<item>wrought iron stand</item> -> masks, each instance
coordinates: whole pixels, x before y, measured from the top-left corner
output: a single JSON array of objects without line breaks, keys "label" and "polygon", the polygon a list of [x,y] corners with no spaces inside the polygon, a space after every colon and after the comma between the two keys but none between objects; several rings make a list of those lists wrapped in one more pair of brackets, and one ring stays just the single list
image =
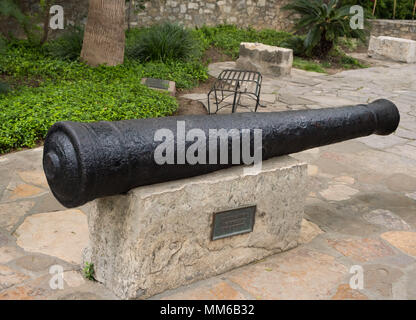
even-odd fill
[{"label": "wrought iron stand", "polygon": [[[219,110],[231,106],[232,108],[232,113],[236,112],[238,106],[245,108],[252,112],[256,112],[258,107],[260,104],[260,95],[262,79],[262,75],[258,72],[253,71],[233,70],[228,69],[221,72],[218,78],[214,83],[208,94],[208,113],[218,113]],[[254,108],[241,104],[241,96],[243,95],[254,100],[255,104]],[[216,110],[215,112],[211,112],[211,98],[214,95]],[[229,101],[225,101],[230,97]]]}]

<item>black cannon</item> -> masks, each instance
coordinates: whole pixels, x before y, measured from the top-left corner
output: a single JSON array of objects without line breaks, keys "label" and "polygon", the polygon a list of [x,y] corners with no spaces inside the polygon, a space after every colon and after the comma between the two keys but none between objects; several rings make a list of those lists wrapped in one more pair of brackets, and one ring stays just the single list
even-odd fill
[{"label": "black cannon", "polygon": [[[59,122],[52,126],[47,135],[44,147],[43,166],[50,187],[57,200],[67,207],[75,207],[97,198],[124,193],[135,187],[201,175],[242,163],[234,160],[232,139],[240,137],[240,147],[244,130],[249,133],[250,153],[255,152],[255,130],[261,130],[261,159],[265,160],[270,158],[373,134],[386,135],[394,132],[398,126],[400,119],[399,111],[393,103],[387,100],[381,99],[369,104],[324,109],[265,113],[243,113],[208,116],[204,115],[172,117],[91,123]],[[194,155],[207,160],[196,162],[183,155],[197,142],[201,146],[216,146],[216,154],[210,149],[205,153],[201,153],[197,147]],[[235,133],[228,136],[225,157],[218,152],[223,147],[220,135],[215,137],[212,144],[212,131],[221,129]],[[156,151],[163,143],[172,147],[161,154],[171,161],[163,163],[156,159]],[[196,141],[182,140],[191,132]],[[205,134],[206,143],[194,137]],[[172,136],[166,134],[163,140],[159,138],[164,133],[173,132]],[[180,132],[179,123],[184,131]]]}]

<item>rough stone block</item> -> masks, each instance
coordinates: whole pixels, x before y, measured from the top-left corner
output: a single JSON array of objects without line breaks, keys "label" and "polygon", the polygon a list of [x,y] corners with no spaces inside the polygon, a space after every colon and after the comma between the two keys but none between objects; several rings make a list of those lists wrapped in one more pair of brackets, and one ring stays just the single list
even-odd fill
[{"label": "rough stone block", "polygon": [[368,56],[375,58],[385,58],[400,62],[411,63],[416,63],[416,41],[412,40],[392,37],[385,36],[381,36],[377,37],[371,36],[368,51]]},{"label": "rough stone block", "polygon": [[[243,167],[234,167],[202,176],[137,188],[124,195],[102,198],[88,204],[83,210],[87,211],[90,239],[89,247],[84,250],[83,260],[94,264],[96,279],[103,283],[122,299],[145,298],[201,279],[220,274],[232,269],[294,247],[298,244],[306,194],[307,165],[287,156],[283,156],[263,162],[262,169],[256,174],[248,175],[244,173]],[[211,238],[214,213],[256,205],[254,228],[252,232],[215,240]]]},{"label": "rough stone block", "polygon": [[284,48],[266,45],[259,43],[241,43],[239,57],[236,63],[236,68],[251,71],[257,71],[264,75],[281,76],[290,74],[293,62],[293,50],[291,49]]}]

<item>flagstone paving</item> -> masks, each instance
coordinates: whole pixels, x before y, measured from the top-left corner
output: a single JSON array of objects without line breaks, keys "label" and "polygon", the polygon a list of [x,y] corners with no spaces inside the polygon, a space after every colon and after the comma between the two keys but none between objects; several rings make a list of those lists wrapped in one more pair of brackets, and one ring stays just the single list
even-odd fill
[{"label": "flagstone paving", "polygon": [[[300,244],[297,248],[215,277],[157,295],[153,299],[416,299],[416,65],[407,65],[382,61],[374,68],[346,71],[333,75],[325,75],[293,69],[292,76],[275,79],[265,76],[262,88],[262,107],[258,112],[322,108],[370,102],[379,98],[386,98],[395,102],[401,112],[401,123],[396,133],[386,137],[372,136],[305,151],[292,156],[308,163],[309,187],[310,192],[306,204]],[[55,200],[49,189],[41,167],[42,147],[0,156],[0,299],[116,299],[103,285],[85,279],[80,269],[81,252],[88,242],[87,223],[83,207],[68,211]],[[209,65],[210,73],[214,76],[226,68],[234,68],[233,61]],[[64,275],[63,287],[58,289],[53,266],[58,266]],[[351,278],[361,269],[363,273],[363,289],[351,286],[357,278]],[[188,98],[205,102],[206,95],[192,94]]]}]

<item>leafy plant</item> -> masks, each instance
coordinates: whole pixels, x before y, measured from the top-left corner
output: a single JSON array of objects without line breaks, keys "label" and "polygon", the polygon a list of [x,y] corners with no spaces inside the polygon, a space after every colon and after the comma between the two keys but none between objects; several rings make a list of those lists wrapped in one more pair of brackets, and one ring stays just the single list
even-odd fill
[{"label": "leafy plant", "polygon": [[172,60],[188,61],[201,54],[198,42],[195,38],[190,30],[176,24],[166,22],[161,24],[155,25],[146,29],[137,36],[134,42],[130,42],[126,49],[126,54],[128,58],[137,59],[143,62],[152,61],[160,61],[164,62]]},{"label": "leafy plant", "polygon": [[350,13],[350,6],[340,6],[339,0],[331,0],[327,1],[321,0],[293,0],[292,2],[283,7],[283,9],[292,11],[292,14],[297,14],[300,16],[296,21],[295,28],[297,31],[308,30],[306,36],[304,43],[307,53],[321,58],[325,58],[331,50],[339,37],[346,36],[356,37],[364,41],[365,37],[364,31],[360,29],[352,29],[349,24],[352,16]]},{"label": "leafy plant", "polygon": [[92,281],[95,281],[94,274],[94,265],[93,263],[85,262],[85,265],[83,269],[83,273],[85,278]]},{"label": "leafy plant", "polygon": [[48,54],[53,57],[63,60],[77,60],[80,55],[82,47],[84,34],[84,28],[80,26],[72,26],[68,25],[64,33],[58,38],[54,40],[50,41],[45,44],[45,49]]}]

